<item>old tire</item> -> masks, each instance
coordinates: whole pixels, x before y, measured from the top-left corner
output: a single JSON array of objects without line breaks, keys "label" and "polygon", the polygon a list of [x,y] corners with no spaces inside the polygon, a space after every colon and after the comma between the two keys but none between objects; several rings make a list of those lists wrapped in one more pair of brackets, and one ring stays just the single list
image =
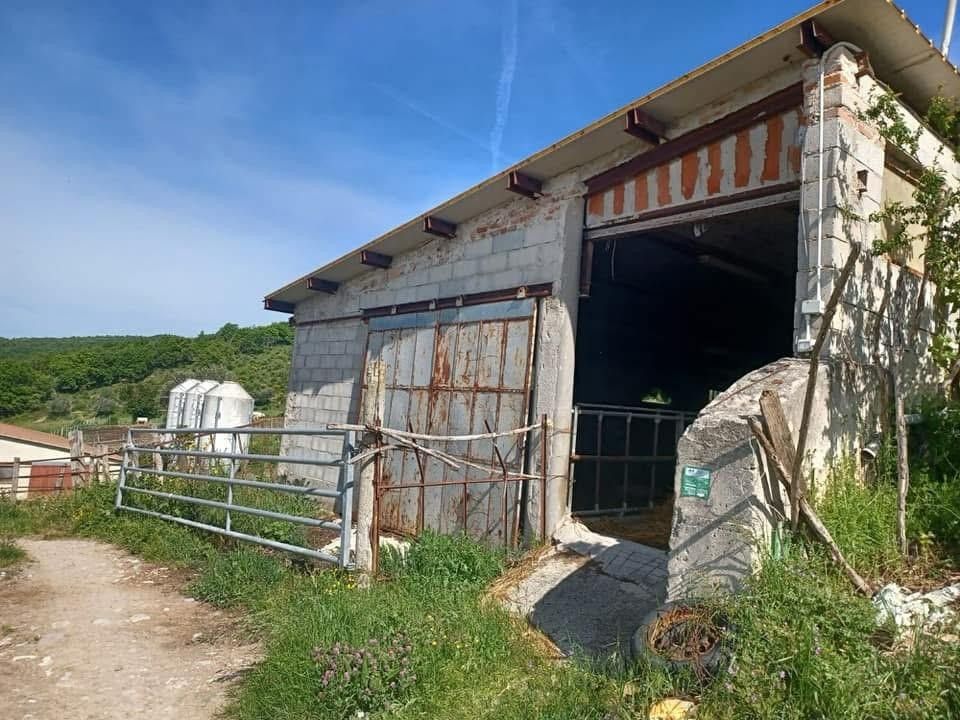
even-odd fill
[{"label": "old tire", "polygon": [[[724,617],[718,613],[694,604],[675,602],[666,604],[646,614],[631,639],[631,651],[634,660],[674,672],[689,669],[701,677],[713,677],[727,665],[730,659],[729,640],[729,626]],[[712,639],[707,647],[693,647],[689,652],[673,651],[664,652],[662,639],[674,637],[684,638],[692,632],[697,632],[701,630]],[[668,640],[667,645],[673,647]]]}]

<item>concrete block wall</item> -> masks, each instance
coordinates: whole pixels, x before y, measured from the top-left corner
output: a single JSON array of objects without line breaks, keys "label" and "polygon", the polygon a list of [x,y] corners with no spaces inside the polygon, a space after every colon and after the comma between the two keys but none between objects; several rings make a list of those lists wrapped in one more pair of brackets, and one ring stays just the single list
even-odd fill
[{"label": "concrete block wall", "polygon": [[[548,513],[552,519],[565,512],[565,475],[572,390],[573,349],[583,211],[583,178],[600,171],[594,163],[545,181],[543,197],[535,200],[521,197],[459,224],[456,237],[448,240],[424,235],[424,245],[395,258],[388,270],[371,270],[342,284],[335,295],[319,295],[296,305],[297,330],[286,411],[287,426],[319,427],[332,422],[356,422],[358,413],[368,326],[358,317],[361,309],[551,282],[554,296],[540,301],[540,346],[533,390],[535,412],[546,412],[567,431],[552,434],[567,444],[553,451],[557,468],[548,494],[555,500]],[[288,477],[330,487],[337,476],[327,468],[287,467]],[[317,438],[309,443],[291,437],[283,447],[291,454],[303,452],[312,455],[331,444]],[[538,488],[532,492],[529,510],[538,516],[543,501]],[[597,161],[608,166],[620,160],[618,155]]]},{"label": "concrete block wall", "polygon": [[[317,325],[297,327],[285,414],[285,427],[321,428],[331,423],[346,422],[357,417],[359,405],[362,364],[366,338],[366,326],[358,317]],[[342,444],[339,438],[286,436],[283,445],[285,455],[335,460],[340,455]],[[286,477],[325,487],[335,487],[339,477],[338,469],[319,466],[286,464],[280,470]]]},{"label": "concrete block wall", "polygon": [[[834,318],[824,352],[826,356],[852,362],[871,371],[863,375],[865,382],[877,382],[894,346],[892,318],[904,316],[901,297],[915,298],[921,286],[919,274],[871,252],[874,242],[885,233],[881,224],[869,220],[871,214],[883,208],[886,147],[878,130],[860,117],[875,95],[884,91],[870,75],[857,76],[857,62],[849,51],[842,49],[830,54],[824,74],[824,132],[823,155],[824,180],[820,272],[820,296],[825,304],[854,243],[860,244],[863,251]],[[818,62],[812,59],[804,67],[806,129],[803,153],[804,162],[795,318],[795,339],[816,337],[820,320],[813,316],[809,325],[799,309],[804,299],[816,297],[819,118]],[[928,286],[926,309],[921,318],[918,351],[906,357],[910,395],[916,396],[932,388],[941,377],[928,352],[935,328],[930,301],[935,290]],[[922,130],[918,160],[925,165],[939,164],[952,178],[960,178],[960,165],[931,132]],[[920,126],[910,110],[901,104],[902,113],[912,127]]]},{"label": "concrete block wall", "polygon": [[[823,119],[819,118],[818,61],[810,61],[804,66],[805,122],[794,339],[815,338],[821,321],[815,316],[808,332],[800,307],[802,300],[817,297],[817,250],[819,121],[824,127],[823,160],[824,182],[820,260],[820,296],[825,304],[855,242],[863,248],[832,324],[818,375],[804,468],[815,493],[825,490],[830,464],[843,455],[858,456],[859,449],[872,438],[889,410],[886,370],[894,343],[893,322],[911,310],[921,282],[918,274],[870,251],[885,229],[868,218],[883,206],[886,144],[878,131],[860,118],[875,93],[884,92],[868,74],[857,78],[857,62],[847,50],[833,52],[825,70]],[[745,419],[758,414],[760,393],[766,388],[777,392],[796,438],[809,366],[805,359],[784,359],[748,374],[704,409],[684,434],[677,448],[676,501],[668,562],[668,596],[672,599],[735,589],[769,549],[770,528],[788,514],[789,502],[778,487]],[[926,288],[927,311],[922,315],[917,352],[906,356],[903,371],[910,400],[931,389],[942,377],[927,351],[936,328],[929,308],[934,288]],[[924,166],[938,165],[960,187],[960,164],[934,135],[922,128],[917,160]],[[712,471],[712,490],[709,498],[680,497],[681,473],[686,465],[706,468]],[[920,127],[908,108],[900,106],[909,126]],[[897,298],[911,298],[906,309]]]}]

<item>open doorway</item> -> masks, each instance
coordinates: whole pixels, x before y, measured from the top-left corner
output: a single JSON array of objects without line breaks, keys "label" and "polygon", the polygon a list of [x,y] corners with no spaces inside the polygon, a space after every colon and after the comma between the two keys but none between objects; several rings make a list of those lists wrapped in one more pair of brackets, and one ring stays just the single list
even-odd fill
[{"label": "open doorway", "polygon": [[798,223],[798,206],[790,204],[718,216],[702,222],[669,226],[593,243],[592,253],[584,253],[585,279],[578,317],[574,397],[575,409],[570,502],[572,514],[593,530],[666,550],[672,521],[676,440],[711,398],[751,370],[792,353]]}]

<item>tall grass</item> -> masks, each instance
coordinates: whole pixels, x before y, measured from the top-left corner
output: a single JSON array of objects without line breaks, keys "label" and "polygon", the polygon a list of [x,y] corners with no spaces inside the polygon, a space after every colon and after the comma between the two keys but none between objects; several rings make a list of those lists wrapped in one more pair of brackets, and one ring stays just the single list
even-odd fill
[{"label": "tall grass", "polygon": [[902,558],[898,549],[896,529],[897,494],[895,482],[891,482],[885,471],[881,471],[873,484],[868,485],[859,478],[856,465],[852,458],[844,458],[835,464],[830,473],[826,493],[818,504],[817,511],[850,563],[864,576],[875,580],[890,576],[902,565]]}]

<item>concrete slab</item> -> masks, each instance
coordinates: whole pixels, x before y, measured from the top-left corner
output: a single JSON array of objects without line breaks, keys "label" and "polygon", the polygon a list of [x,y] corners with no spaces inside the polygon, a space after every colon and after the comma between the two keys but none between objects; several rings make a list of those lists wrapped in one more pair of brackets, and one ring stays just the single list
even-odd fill
[{"label": "concrete slab", "polygon": [[526,617],[567,655],[581,653],[595,658],[627,653],[631,636],[646,613],[660,605],[665,595],[666,579],[666,553],[638,544],[593,533],[578,523],[567,523],[558,532],[558,545],[543,555],[531,571],[505,592],[505,605],[511,610]]},{"label": "concrete slab", "polygon": [[[665,594],[665,585],[667,574],[667,552],[619,538],[600,534],[592,531],[580,522],[570,520],[559,527],[554,535],[558,549],[581,555],[595,561],[603,572],[619,579],[657,589],[657,594]],[[663,593],[658,590],[664,585]]]}]

